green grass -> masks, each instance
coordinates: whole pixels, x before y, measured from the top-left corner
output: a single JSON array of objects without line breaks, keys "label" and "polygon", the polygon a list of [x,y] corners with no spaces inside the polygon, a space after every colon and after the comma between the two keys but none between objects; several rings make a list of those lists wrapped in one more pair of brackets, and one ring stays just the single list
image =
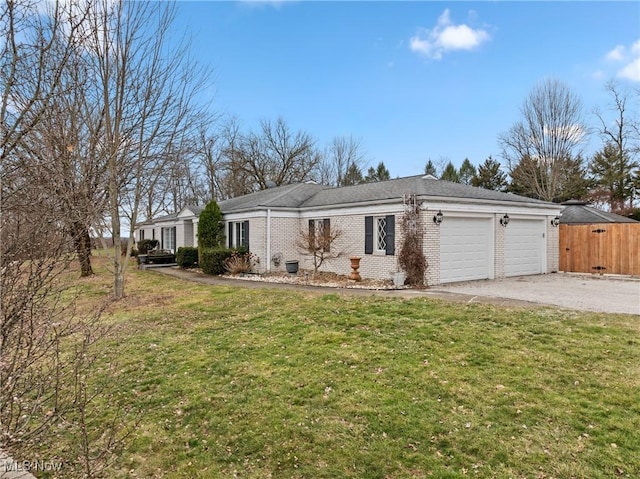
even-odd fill
[{"label": "green grass", "polygon": [[[120,389],[111,392],[144,411],[143,421],[109,477],[226,478],[400,478],[423,477],[452,478],[600,478],[640,476],[640,328],[639,317],[565,311],[451,304],[427,299],[403,300],[196,285],[151,273],[132,270],[129,275],[127,300],[109,307],[107,319],[116,325],[117,336],[104,345],[104,361],[118,361]],[[106,294],[107,275],[81,283],[89,298]]]}]

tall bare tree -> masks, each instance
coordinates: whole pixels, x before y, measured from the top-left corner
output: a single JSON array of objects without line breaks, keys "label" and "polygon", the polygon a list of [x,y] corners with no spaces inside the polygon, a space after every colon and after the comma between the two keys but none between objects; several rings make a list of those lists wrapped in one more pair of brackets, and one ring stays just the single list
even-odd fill
[{"label": "tall bare tree", "polygon": [[352,183],[353,174],[356,170],[361,171],[363,167],[367,162],[366,158],[366,154],[363,150],[361,141],[350,136],[336,136],[325,150],[322,160],[319,166],[319,176],[320,183],[336,186],[346,186]]},{"label": "tall bare tree", "polygon": [[[72,235],[66,228],[68,218],[64,216],[66,199],[52,191],[51,148],[56,148],[61,156],[72,153],[59,134],[64,125],[55,108],[64,103],[66,85],[63,79],[70,58],[77,52],[80,26],[85,19],[84,2],[69,1],[41,4],[27,0],[10,0],[0,5],[0,96],[0,305],[0,448],[13,454],[16,459],[42,456],[42,446],[51,436],[52,426],[64,423],[75,439],[69,453],[83,462],[83,472],[71,466],[65,472],[65,477],[96,477],[97,456],[103,465],[114,457],[118,440],[100,444],[93,437],[114,437],[115,429],[96,432],[87,421],[77,420],[78,415],[88,417],[97,403],[106,404],[107,400],[93,401],[99,393],[87,395],[86,378],[91,375],[94,354],[93,347],[104,332],[99,322],[100,308],[79,315],[75,309],[67,283]],[[116,425],[123,418],[111,411]],[[46,126],[57,127],[55,132],[46,131]]]},{"label": "tall bare tree", "polygon": [[[150,185],[154,185],[154,180],[166,173],[167,165],[172,159],[172,149],[194,134],[202,119],[202,113],[195,108],[195,96],[204,83],[204,71],[190,61],[186,44],[169,43],[169,34],[175,15],[175,5],[146,1],[128,2],[114,2],[99,0],[91,5],[83,45],[86,50],[85,58],[88,69],[94,73],[94,84],[86,93],[101,114],[101,127],[97,132],[101,142],[100,154],[105,158],[109,216],[111,233],[114,240],[113,268],[114,278],[114,298],[119,299],[125,295],[125,273],[128,262],[120,256],[122,224],[124,218],[131,234],[144,198],[148,198]],[[130,236],[126,249],[128,257],[134,239]]]},{"label": "tall bare tree", "polygon": [[303,131],[293,132],[284,119],[279,117],[276,121],[262,120],[259,132],[234,135],[228,143],[225,152],[231,171],[240,170],[248,175],[256,189],[260,190],[273,186],[279,186],[312,179],[321,159],[320,155],[315,146],[315,140],[307,133]]},{"label": "tall bare tree", "polygon": [[610,103],[607,108],[614,113],[612,122],[598,109],[594,112],[600,124],[599,132],[604,142],[603,148],[595,154],[589,165],[590,172],[595,182],[609,197],[609,208],[613,211],[622,212],[625,207],[633,207],[634,190],[639,188],[640,163],[637,159],[640,155],[640,121],[638,107],[638,100],[640,100],[640,92],[625,89],[616,82],[612,81],[606,84],[606,89],[610,96]]},{"label": "tall bare tree", "polygon": [[583,123],[582,104],[580,99],[563,83],[557,80],[547,79],[533,89],[521,108],[522,119],[516,122],[509,131],[499,136],[503,157],[506,161],[509,172],[513,179],[526,188],[530,195],[543,200],[552,201],[562,195],[562,189],[567,186],[563,182],[567,176],[563,170],[567,167],[567,161],[578,157],[586,135],[586,129]]}]

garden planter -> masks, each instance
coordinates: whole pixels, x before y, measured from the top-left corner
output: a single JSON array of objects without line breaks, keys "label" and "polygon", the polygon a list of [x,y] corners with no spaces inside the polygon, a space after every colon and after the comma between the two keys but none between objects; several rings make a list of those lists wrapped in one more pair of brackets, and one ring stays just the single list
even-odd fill
[{"label": "garden planter", "polygon": [[286,269],[289,274],[296,274],[298,271],[299,266],[299,262],[296,260],[292,261],[286,261],[285,263]]},{"label": "garden planter", "polygon": [[350,274],[349,278],[350,280],[359,281],[362,279],[358,271],[358,270],[360,263],[361,258],[359,257],[351,257],[350,260],[352,271]]}]

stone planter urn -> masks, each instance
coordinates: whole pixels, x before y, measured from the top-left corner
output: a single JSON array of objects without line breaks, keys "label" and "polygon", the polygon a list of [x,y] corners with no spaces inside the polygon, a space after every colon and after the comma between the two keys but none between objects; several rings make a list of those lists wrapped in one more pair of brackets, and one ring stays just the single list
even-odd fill
[{"label": "stone planter urn", "polygon": [[358,271],[360,263],[361,257],[350,257],[350,261],[352,270],[349,276],[349,279],[352,280],[357,281],[361,281],[362,279]]},{"label": "stone planter urn", "polygon": [[297,274],[299,266],[299,262],[296,260],[291,260],[285,262],[286,269],[289,274]]}]

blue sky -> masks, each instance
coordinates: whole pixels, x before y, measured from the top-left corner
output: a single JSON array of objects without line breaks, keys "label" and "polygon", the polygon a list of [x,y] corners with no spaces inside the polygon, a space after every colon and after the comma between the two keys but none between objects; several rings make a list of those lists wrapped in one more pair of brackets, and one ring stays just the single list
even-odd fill
[{"label": "blue sky", "polygon": [[[458,166],[466,157],[477,166],[490,155],[501,160],[497,137],[520,118],[519,108],[535,84],[549,77],[562,80],[583,100],[587,123],[596,125],[591,112],[595,107],[606,108],[608,98],[603,86],[613,78],[625,86],[640,88],[640,2],[316,2],[199,2],[179,2],[177,31],[187,31],[192,37],[192,51],[198,60],[214,69],[211,91],[216,111],[236,115],[246,129],[255,128],[261,119],[274,119],[281,115],[293,130],[303,130],[313,135],[321,147],[338,135],[358,138],[373,165],[383,160],[394,177],[421,173],[427,160],[449,159]],[[585,147],[588,154],[601,144],[596,138]]]}]

